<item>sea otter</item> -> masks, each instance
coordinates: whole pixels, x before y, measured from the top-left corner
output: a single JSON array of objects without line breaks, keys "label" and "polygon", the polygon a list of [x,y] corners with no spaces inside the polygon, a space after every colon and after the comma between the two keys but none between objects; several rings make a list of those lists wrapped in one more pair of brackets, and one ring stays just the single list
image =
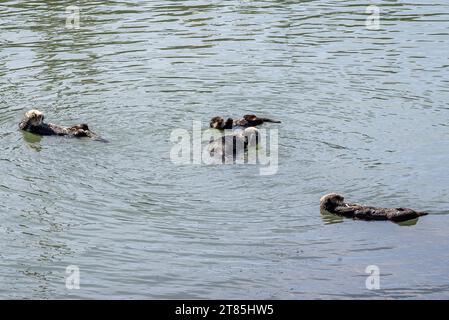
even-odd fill
[{"label": "sea otter", "polygon": [[216,116],[218,117],[213,117],[210,121],[210,128],[213,128],[221,130],[229,129],[242,128],[254,127],[263,124],[264,122],[281,123],[281,121],[271,119],[267,118],[260,118],[255,115],[244,115],[243,118],[235,120],[228,118],[225,122],[222,117]]},{"label": "sea otter", "polygon": [[259,144],[260,136],[259,131],[255,128],[251,127],[239,132],[235,132],[232,134],[223,136],[211,141],[209,144],[209,149],[210,156],[217,159],[221,159],[223,162],[227,159],[232,159],[234,160],[243,153],[248,150],[249,147],[255,147]]},{"label": "sea otter", "polygon": [[40,135],[47,136],[55,135],[59,136],[82,137],[89,137],[95,139],[95,140],[106,141],[91,131],[90,130],[87,124],[81,124],[70,127],[65,127],[49,123],[44,123],[44,114],[37,110],[31,110],[26,112],[23,119],[19,124],[20,129],[28,132]]},{"label": "sea otter", "polygon": [[344,197],[335,193],[331,193],[320,198],[320,209],[340,216],[362,220],[390,220],[394,222],[401,222],[417,218],[428,214],[424,212],[420,212],[407,208],[381,208],[366,206],[358,204],[350,204],[344,202]]}]

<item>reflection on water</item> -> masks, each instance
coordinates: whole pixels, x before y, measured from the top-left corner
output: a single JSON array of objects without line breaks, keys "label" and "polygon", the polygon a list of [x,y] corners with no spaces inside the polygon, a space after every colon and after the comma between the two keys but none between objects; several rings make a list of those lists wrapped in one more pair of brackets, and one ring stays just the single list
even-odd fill
[{"label": "reflection on water", "polygon": [[[436,1],[380,2],[381,22],[379,31],[365,28],[366,4],[351,0],[311,1],[114,1],[80,2],[80,29],[66,29],[66,2],[41,0],[23,1],[10,0],[0,3],[0,176],[0,266],[2,270],[0,297],[23,298],[378,298],[448,298],[448,201],[448,77],[449,5]],[[205,124],[214,115],[237,117],[250,112],[282,120],[279,130],[279,172],[272,176],[260,176],[255,166],[177,166],[169,161],[171,129],[191,129],[193,119]],[[368,223],[319,214],[319,197],[330,192],[340,192],[361,202],[387,207],[404,206],[432,212],[407,229],[392,223]],[[40,108],[53,123],[88,123],[92,130],[111,141],[107,145],[86,139],[42,138],[16,130],[25,109]],[[365,289],[365,267],[372,264],[380,267],[382,288],[376,292]],[[65,289],[65,268],[69,265],[80,266],[81,290]]]},{"label": "reflection on water", "polygon": [[417,219],[414,219],[402,222],[398,222],[397,224],[401,226],[412,226],[416,225],[419,219],[420,218],[415,218]]},{"label": "reflection on water", "polygon": [[[345,218],[328,212],[324,210],[319,211],[321,212],[322,220],[323,220],[325,224],[331,224],[340,223],[344,222]],[[400,222],[382,221],[384,223],[395,223],[400,226],[412,226],[416,225],[419,219],[420,218],[416,218],[416,219],[407,220],[407,221]],[[379,223],[379,221],[371,221],[368,223]]]},{"label": "reflection on water", "polygon": [[41,150],[41,146],[40,143],[42,139],[42,136],[37,135],[27,132],[22,132],[23,136],[24,139],[30,148],[38,152]]},{"label": "reflection on water", "polygon": [[340,216],[333,214],[330,213],[324,210],[320,210],[321,216],[323,220],[326,224],[331,224],[340,223],[344,222],[344,218]]}]

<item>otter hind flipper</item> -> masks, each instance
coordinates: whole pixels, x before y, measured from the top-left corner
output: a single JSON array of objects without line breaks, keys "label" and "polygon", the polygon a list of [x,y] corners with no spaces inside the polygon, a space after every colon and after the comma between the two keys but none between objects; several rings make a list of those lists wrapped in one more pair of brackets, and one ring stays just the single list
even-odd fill
[{"label": "otter hind flipper", "polygon": [[86,132],[86,136],[92,139],[92,140],[106,143],[109,143],[109,140],[105,139],[89,130],[89,131]]},{"label": "otter hind flipper", "polygon": [[429,215],[428,214],[427,212],[422,212],[416,211],[412,209],[406,208],[396,208],[390,213],[389,220],[396,222],[401,222],[418,218],[421,216]]},{"label": "otter hind flipper", "polygon": [[267,118],[263,118],[264,122],[279,123],[283,123],[279,120],[278,120]]},{"label": "otter hind flipper", "polygon": [[78,131],[78,135],[75,136],[80,137],[87,137],[95,141],[99,141],[101,142],[108,143],[109,141],[105,139],[93,132],[89,130],[82,130],[82,129]]},{"label": "otter hind flipper", "polygon": [[110,141],[99,136],[96,135],[91,137],[92,140],[101,142],[105,143],[109,143]]}]

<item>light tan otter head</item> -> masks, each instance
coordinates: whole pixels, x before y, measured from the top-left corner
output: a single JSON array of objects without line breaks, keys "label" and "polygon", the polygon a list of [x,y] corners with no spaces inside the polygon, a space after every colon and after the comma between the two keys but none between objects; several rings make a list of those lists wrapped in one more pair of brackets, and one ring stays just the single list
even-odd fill
[{"label": "light tan otter head", "polygon": [[334,193],[330,193],[330,194],[325,195],[320,198],[320,209],[331,211],[335,209],[335,208],[344,204],[344,197],[338,194]]},{"label": "light tan otter head", "polygon": [[29,125],[36,126],[42,125],[44,120],[44,114],[41,112],[37,110],[31,110],[25,113],[24,121],[28,123]]},{"label": "light tan otter head", "polygon": [[219,129],[223,129],[224,123],[224,119],[222,117],[216,116],[218,117],[213,117],[210,121],[210,128]]}]

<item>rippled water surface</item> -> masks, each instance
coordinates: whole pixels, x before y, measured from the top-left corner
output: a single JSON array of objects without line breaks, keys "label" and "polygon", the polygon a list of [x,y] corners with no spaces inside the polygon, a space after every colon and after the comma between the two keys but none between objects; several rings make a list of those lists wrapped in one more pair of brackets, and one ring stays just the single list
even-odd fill
[{"label": "rippled water surface", "polygon": [[[334,0],[298,1],[80,1],[80,29],[66,29],[66,7],[74,1],[13,1],[0,1],[0,298],[262,298],[287,299],[332,298],[449,298],[449,73],[449,4],[435,0],[380,1],[380,30],[370,30],[365,27],[367,2]],[[205,129],[210,118],[217,115],[238,117],[249,112],[281,119],[283,124],[266,124],[262,128],[279,130],[279,169],[276,175],[262,176],[255,165],[175,165],[170,160],[170,131],[177,128],[192,130],[192,121],[202,121]],[[407,206],[431,212],[409,227],[383,222],[371,223],[337,219],[319,214],[319,197],[332,191],[344,194],[348,200],[385,206]],[[86,122],[111,143],[50,137],[42,138],[18,131],[17,124],[25,110],[38,107],[50,122],[65,124]],[[380,290],[367,290],[365,268],[371,264],[380,267]],[[66,266],[73,265],[80,267],[80,290],[66,289]]]}]

